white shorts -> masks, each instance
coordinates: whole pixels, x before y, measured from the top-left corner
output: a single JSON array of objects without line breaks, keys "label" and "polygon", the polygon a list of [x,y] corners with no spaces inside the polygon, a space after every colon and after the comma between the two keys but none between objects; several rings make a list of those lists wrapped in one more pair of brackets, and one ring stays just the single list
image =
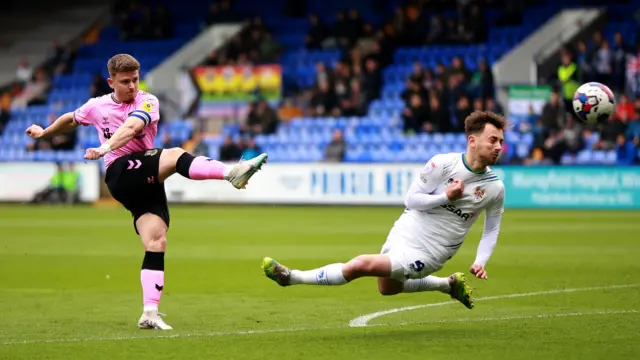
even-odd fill
[{"label": "white shorts", "polygon": [[409,279],[416,279],[425,277],[439,270],[444,266],[444,262],[425,249],[420,247],[414,242],[409,239],[407,233],[403,231],[402,227],[394,226],[391,230],[383,247],[380,254],[387,254],[391,261],[391,274],[390,278],[403,282]]}]

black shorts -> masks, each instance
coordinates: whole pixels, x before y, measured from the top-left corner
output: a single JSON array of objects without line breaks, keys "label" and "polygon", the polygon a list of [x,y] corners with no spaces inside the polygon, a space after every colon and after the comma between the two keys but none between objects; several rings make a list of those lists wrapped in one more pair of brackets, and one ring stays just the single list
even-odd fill
[{"label": "black shorts", "polygon": [[107,168],[105,182],[112,196],[132,213],[135,231],[139,234],[135,223],[144,213],[152,213],[162,218],[169,228],[170,218],[164,184],[159,182],[158,176],[160,156],[163,149],[151,149],[123,156],[117,159]]}]

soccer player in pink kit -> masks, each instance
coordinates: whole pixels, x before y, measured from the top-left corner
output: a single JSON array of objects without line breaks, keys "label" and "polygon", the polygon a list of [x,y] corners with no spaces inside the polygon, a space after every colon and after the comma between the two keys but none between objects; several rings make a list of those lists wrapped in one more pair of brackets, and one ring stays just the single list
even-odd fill
[{"label": "soccer player in pink kit", "polygon": [[141,272],[143,299],[143,313],[138,322],[139,328],[168,330],[173,329],[164,322],[157,310],[164,285],[164,256],[170,219],[164,185],[166,179],[176,173],[193,180],[226,180],[239,189],[244,188],[250,178],[267,161],[267,154],[262,154],[252,159],[230,166],[206,157],[195,157],[181,148],[159,149],[153,148],[159,117],[159,101],[154,95],[139,90],[139,62],[130,55],[120,54],[112,57],[107,64],[110,77],[108,82],[114,93],[91,99],[74,112],[64,114],[46,129],[34,124],[26,130],[26,134],[35,139],[49,138],[61,133],[72,131],[79,125],[93,125],[98,131],[101,143],[101,147],[86,149],[85,159],[94,160],[104,157],[107,167],[105,181],[112,196],[131,212],[135,231],[140,235],[145,251]]}]

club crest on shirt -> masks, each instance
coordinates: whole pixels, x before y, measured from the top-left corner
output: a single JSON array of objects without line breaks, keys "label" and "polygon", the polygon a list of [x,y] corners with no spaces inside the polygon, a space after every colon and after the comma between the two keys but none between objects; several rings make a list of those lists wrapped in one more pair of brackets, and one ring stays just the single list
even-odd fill
[{"label": "club crest on shirt", "polygon": [[153,106],[151,104],[147,99],[146,101],[144,101],[142,105],[142,109],[147,112],[151,112],[153,110]]},{"label": "club crest on shirt", "polygon": [[436,165],[432,160],[431,162],[429,162],[421,174],[420,177],[423,183],[427,183],[427,180],[426,175],[427,175],[434,171],[437,166]]},{"label": "club crest on shirt", "polygon": [[474,200],[479,201],[480,201],[483,199],[486,192],[486,190],[480,186],[477,186],[474,190],[473,196]]}]

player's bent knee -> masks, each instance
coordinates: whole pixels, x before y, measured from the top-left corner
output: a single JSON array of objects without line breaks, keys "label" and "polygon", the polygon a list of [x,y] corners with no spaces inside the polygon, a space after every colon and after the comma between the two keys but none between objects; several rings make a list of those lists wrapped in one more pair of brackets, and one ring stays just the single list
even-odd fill
[{"label": "player's bent knee", "polygon": [[356,257],[348,262],[345,270],[355,275],[360,276],[366,275],[373,269],[373,265],[369,259],[366,255],[361,255]]},{"label": "player's bent knee", "polygon": [[180,156],[186,152],[187,151],[183,149],[178,147],[174,147],[174,148],[163,149],[162,151],[161,158],[161,163],[171,163],[175,164],[180,157]]},{"label": "player's bent knee", "polygon": [[146,251],[161,252],[165,252],[166,248],[167,241],[165,236],[159,238],[155,238],[148,242]]},{"label": "player's bent knee", "polygon": [[345,274],[345,278],[353,278],[365,276],[378,276],[380,277],[389,276],[391,266],[385,263],[386,258],[382,258],[378,255],[360,255],[348,262],[345,271],[349,275]]},{"label": "player's bent knee", "polygon": [[380,294],[384,296],[389,296],[398,294],[402,292],[404,284],[402,282],[391,279],[385,278],[378,278],[378,289]]},{"label": "player's bent knee", "polygon": [[177,169],[178,160],[186,151],[181,148],[177,147],[175,148],[163,149],[160,158],[159,172],[160,182],[164,182],[167,178],[175,173]]}]

